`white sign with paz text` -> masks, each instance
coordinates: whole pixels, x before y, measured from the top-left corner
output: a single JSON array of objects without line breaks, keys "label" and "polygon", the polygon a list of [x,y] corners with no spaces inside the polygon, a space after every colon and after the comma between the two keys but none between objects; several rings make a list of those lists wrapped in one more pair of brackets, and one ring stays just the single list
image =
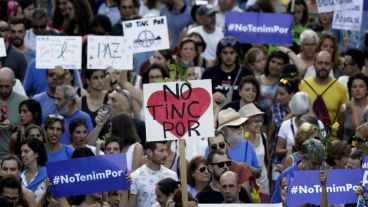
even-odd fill
[{"label": "white sign with paz text", "polygon": [[144,92],[144,106],[146,130],[147,131],[146,138],[147,142],[154,141],[173,140],[189,138],[201,138],[214,136],[214,124],[212,100],[212,89],[211,80],[194,80],[196,81],[180,82],[172,82],[162,83],[144,84],[143,88]]},{"label": "white sign with paz text", "polygon": [[316,1],[318,12],[319,13],[331,12],[336,11],[344,10],[353,8],[354,6],[353,0],[316,0]]},{"label": "white sign with paz text", "polygon": [[121,36],[100,36],[88,35],[87,60],[87,69],[105,69],[111,67],[115,69],[119,69],[132,70],[133,68],[133,56],[132,49],[130,41],[126,38]]},{"label": "white sign with paz text", "polygon": [[6,57],[7,56],[6,52],[6,48],[4,40],[4,38],[0,38],[0,57]]},{"label": "white sign with paz text", "polygon": [[334,29],[347,30],[359,31],[361,30],[363,11],[363,0],[353,0],[354,4],[354,6],[352,9],[337,11],[334,12],[332,24],[332,28]]},{"label": "white sign with paz text", "polygon": [[165,16],[159,16],[161,17],[139,19],[139,20],[126,21],[122,22],[124,34],[125,38],[126,36],[132,44],[133,48],[133,53],[138,53],[152,51],[161,50],[170,48],[168,32],[167,21]]},{"label": "white sign with paz text", "polygon": [[82,38],[79,36],[36,36],[36,68],[41,69],[51,69],[59,66],[65,69],[81,69],[82,61]]}]

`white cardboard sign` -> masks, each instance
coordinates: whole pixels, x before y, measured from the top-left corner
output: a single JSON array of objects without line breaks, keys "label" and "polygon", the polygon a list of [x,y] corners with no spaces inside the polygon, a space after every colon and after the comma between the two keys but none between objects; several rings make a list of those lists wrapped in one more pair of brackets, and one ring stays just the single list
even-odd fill
[{"label": "white cardboard sign", "polygon": [[330,12],[343,10],[350,9],[354,7],[354,0],[316,0],[317,7],[318,9],[318,13]]},{"label": "white cardboard sign", "polygon": [[334,29],[347,30],[359,31],[361,30],[363,11],[363,0],[353,0],[354,4],[354,6],[352,9],[337,11],[334,12],[332,24],[332,28]]},{"label": "white cardboard sign", "polygon": [[144,106],[146,130],[147,131],[146,138],[147,142],[153,141],[174,140],[182,138],[201,138],[214,136],[214,122],[212,100],[212,91],[211,80],[194,80],[196,81],[182,82],[172,82],[162,83],[144,84],[143,88],[144,92]]},{"label": "white cardboard sign", "polygon": [[7,56],[6,52],[6,48],[4,40],[4,38],[0,38],[0,57],[6,57]]},{"label": "white cardboard sign", "polygon": [[100,36],[88,35],[87,56],[87,69],[105,69],[111,67],[115,69],[119,69],[132,70],[133,68],[133,56],[132,49],[130,41],[126,38],[121,36]]},{"label": "white cardboard sign", "polygon": [[82,37],[78,36],[36,36],[36,68],[41,69],[52,69],[56,67],[56,66],[60,66],[65,69],[81,69],[82,63]]},{"label": "white cardboard sign", "polygon": [[122,22],[124,34],[125,38],[126,36],[132,44],[133,48],[133,53],[138,53],[152,51],[161,50],[170,48],[167,23],[166,16],[159,16],[161,17],[139,19],[139,20],[126,21]]}]

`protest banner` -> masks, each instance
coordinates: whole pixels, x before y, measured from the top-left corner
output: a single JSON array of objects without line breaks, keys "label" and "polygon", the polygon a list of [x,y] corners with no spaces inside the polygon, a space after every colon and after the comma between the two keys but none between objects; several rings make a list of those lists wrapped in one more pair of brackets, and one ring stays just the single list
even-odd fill
[{"label": "protest banner", "polygon": [[293,23],[294,16],[288,14],[273,14],[267,13],[245,12],[226,12],[225,15],[225,36],[232,36],[238,39],[242,43],[274,44],[279,45],[292,45],[292,35],[291,30]]},{"label": "protest banner", "polygon": [[0,57],[6,57],[7,56],[6,52],[6,48],[4,40],[4,38],[0,38]]},{"label": "protest banner", "polygon": [[48,69],[52,69],[56,67],[54,66],[59,66],[65,69],[81,69],[82,61],[82,38],[77,36],[36,36],[36,68],[40,69],[43,68]]},{"label": "protest banner", "polygon": [[126,154],[113,154],[111,155],[101,155],[97,156],[80,158],[69,160],[53,162],[48,162],[46,166],[48,177],[52,184],[51,189],[51,195],[56,198],[60,197],[95,193],[127,189],[131,188],[125,176],[127,169],[126,158]]},{"label": "protest banner", "polygon": [[362,169],[368,169],[368,156],[363,156],[362,167]]},{"label": "protest banner", "polygon": [[[354,191],[356,187],[362,179],[363,175],[363,169],[337,169],[335,170],[326,170],[327,182],[327,192],[328,204],[356,203],[357,199],[357,196]],[[296,207],[306,203],[310,203],[318,205],[320,204],[321,194],[322,190],[318,176],[319,171],[316,170],[312,171],[296,171],[293,175],[288,178],[288,186],[287,199],[288,207]]]},{"label": "protest banner", "polygon": [[161,17],[139,19],[139,20],[126,21],[122,22],[123,26],[124,36],[132,43],[133,49],[133,53],[138,53],[152,51],[161,50],[170,48],[167,23],[166,16],[159,16]]},{"label": "protest banner", "polygon": [[282,203],[272,204],[250,204],[246,203],[248,204],[199,204],[198,207],[219,207],[217,206],[226,207],[282,207]]},{"label": "protest banner", "polygon": [[146,142],[152,141],[175,140],[188,137],[195,138],[209,137],[214,135],[214,128],[212,100],[211,93],[212,95],[211,80],[195,80],[197,81],[179,82],[174,82],[147,84],[143,85],[144,97],[144,105],[146,129],[147,133]]},{"label": "protest banner", "polygon": [[318,0],[316,1],[318,13],[331,12],[343,10],[350,9],[354,7],[353,0]]},{"label": "protest banner", "polygon": [[354,4],[353,3],[354,7],[350,9],[346,10],[335,11],[333,16],[332,27],[333,29],[346,30],[360,31],[361,29],[363,13],[363,0],[353,0]]},{"label": "protest banner", "polygon": [[133,70],[133,55],[132,51],[131,42],[127,38],[120,36],[102,36],[88,35],[87,60],[87,69],[105,69],[109,67],[116,69],[120,69]]}]

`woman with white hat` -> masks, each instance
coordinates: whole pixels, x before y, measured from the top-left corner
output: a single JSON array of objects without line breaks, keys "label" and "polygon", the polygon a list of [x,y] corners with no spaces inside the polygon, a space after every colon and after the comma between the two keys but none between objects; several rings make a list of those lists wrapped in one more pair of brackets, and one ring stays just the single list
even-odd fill
[{"label": "woman with white hat", "polygon": [[263,118],[264,113],[252,103],[250,103],[240,108],[239,112],[242,117],[247,118],[243,125],[244,131],[245,131],[244,136],[247,139],[252,142],[257,156],[258,161],[262,166],[261,177],[257,180],[261,186],[260,195],[261,203],[268,203],[270,198],[270,192],[268,175],[269,153],[267,137],[265,133],[262,133],[262,127],[264,119]]}]

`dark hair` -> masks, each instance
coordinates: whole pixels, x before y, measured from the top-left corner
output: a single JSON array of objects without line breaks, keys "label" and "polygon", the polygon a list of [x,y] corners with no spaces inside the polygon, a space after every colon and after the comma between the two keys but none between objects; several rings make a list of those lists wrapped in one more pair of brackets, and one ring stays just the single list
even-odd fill
[{"label": "dark hair", "polygon": [[208,164],[206,157],[202,156],[203,155],[199,155],[194,157],[190,160],[190,161],[188,165],[187,172],[187,181],[188,185],[195,186],[195,180],[192,174],[198,167],[201,163],[207,166]]},{"label": "dark hair", "polygon": [[299,90],[299,86],[300,80],[298,79],[281,79],[279,82],[279,87],[283,87],[289,94],[294,94],[298,92]]},{"label": "dark hair", "polygon": [[[190,38],[187,37],[187,38],[182,39],[179,45],[179,50],[181,51],[184,45],[185,44],[189,43],[193,43],[194,47],[195,47],[196,55],[193,60],[194,66],[198,66],[199,62],[200,55],[199,51],[198,46],[194,40]],[[178,56],[181,57],[180,52],[178,52]]]},{"label": "dark hair", "polygon": [[48,116],[50,117],[47,117],[45,121],[44,128],[45,129],[47,130],[48,127],[53,124],[57,122],[60,122],[62,126],[62,131],[64,134],[65,128],[64,129],[65,119],[60,119],[52,117]]},{"label": "dark hair", "polygon": [[115,115],[110,119],[111,125],[111,132],[112,136],[117,138],[119,139],[119,143],[123,146],[128,146],[135,143],[140,141],[139,135],[137,134],[135,126],[132,120],[127,114],[123,113],[120,113]]},{"label": "dark hair", "polygon": [[119,143],[119,138],[114,137],[110,137],[112,138],[107,138],[109,139],[105,140],[105,150],[106,148],[109,144],[113,142],[117,142],[119,144],[120,152],[122,148],[123,148],[120,142]]},{"label": "dark hair", "polygon": [[271,13],[276,13],[275,9],[272,3],[268,0],[257,0],[252,6],[248,7],[246,11],[249,12],[254,12]]},{"label": "dark hair", "polygon": [[36,0],[17,0],[18,5],[23,9],[24,9],[28,7],[33,4],[37,9],[37,4]]},{"label": "dark hair", "polygon": [[160,50],[156,51],[159,52],[166,60],[170,60],[170,63],[172,63],[173,59],[172,51],[169,49],[165,49],[167,50]]},{"label": "dark hair", "polygon": [[148,68],[147,71],[143,74],[142,81],[144,83],[149,83],[149,73],[151,70],[158,69],[161,71],[162,75],[163,78],[168,77],[168,73],[166,68],[167,67],[160,64],[154,63],[155,64],[151,64]]},{"label": "dark hair", "polygon": [[215,150],[214,150],[210,152],[209,153],[207,157],[207,160],[209,165],[213,164],[213,160],[215,155],[224,156],[230,157],[226,154],[226,153],[221,150],[217,149]]},{"label": "dark hair", "polygon": [[[306,26],[308,24],[309,16],[308,8],[305,2],[303,1],[305,0],[295,0],[295,4],[294,7],[297,6],[302,6],[303,8],[303,13],[301,21],[301,25],[304,26]],[[291,12],[292,2],[290,1],[287,6],[286,12],[289,13],[293,13]]]},{"label": "dark hair", "polygon": [[223,138],[226,144],[227,142],[227,140],[226,140],[224,135],[222,131],[220,130],[215,129],[214,132],[214,137],[208,137],[207,142],[207,143],[210,151],[210,139],[216,137],[220,136],[220,134]]},{"label": "dark hair", "polygon": [[336,164],[334,160],[335,159],[341,159],[345,157],[349,157],[350,153],[351,153],[351,149],[350,145],[345,142],[340,140],[337,140],[332,142],[332,145],[329,150],[327,154],[326,162],[331,166],[337,165]]},{"label": "dark hair", "polygon": [[[182,198],[181,189],[179,189],[173,194],[172,198],[172,202],[176,202],[175,203],[174,207],[183,207],[182,200]],[[198,205],[198,202],[196,198],[192,196],[192,195],[189,191],[188,194],[188,202],[191,201],[193,201],[197,203]]]},{"label": "dark hair", "polygon": [[92,20],[89,29],[90,27],[90,33],[94,33],[92,32],[92,28],[98,27],[102,27],[109,35],[111,35],[112,29],[111,22],[109,18],[105,15],[95,15]]},{"label": "dark hair", "polygon": [[95,155],[90,148],[83,146],[82,147],[78,147],[77,150],[76,148],[72,154],[71,158],[73,159],[77,158],[86,157],[95,156]]},{"label": "dark hair", "polygon": [[368,90],[368,77],[365,75],[361,73],[359,73],[357,74],[349,77],[347,84],[348,90],[348,92],[351,99],[352,95],[351,92],[353,81],[356,80],[363,80]]},{"label": "dark hair", "polygon": [[260,93],[260,85],[258,80],[252,75],[248,75],[246,76],[245,76],[240,79],[239,86],[239,92],[247,82],[248,83],[249,83],[255,86],[256,88],[256,94],[257,92],[255,100],[258,100]]},{"label": "dark hair", "polygon": [[179,187],[179,182],[171,178],[165,178],[161,180],[155,186],[164,194],[168,196],[176,191]]},{"label": "dark hair", "polygon": [[[75,13],[75,17],[74,19],[70,19],[66,25],[64,31],[65,34],[72,35],[84,35],[88,34],[90,24],[92,20],[93,16],[93,14],[91,6],[87,0],[67,0],[72,3],[74,8]],[[74,33],[76,28],[78,29],[78,33]]]},{"label": "dark hair", "polygon": [[283,52],[278,50],[274,50],[269,56],[266,63],[264,74],[267,76],[269,75],[269,64],[272,59],[277,58],[275,59],[280,59],[282,60],[284,65],[288,63],[289,63],[289,58],[287,54]]},{"label": "dark hair", "polygon": [[152,151],[153,151],[157,148],[157,144],[167,144],[167,141],[154,141],[152,142],[146,142],[146,147],[147,151],[148,149]]},{"label": "dark hair", "polygon": [[9,26],[10,25],[14,25],[23,24],[26,30],[26,24],[27,24],[25,19],[21,18],[18,18],[14,17],[12,18],[8,21]]},{"label": "dark hair", "polygon": [[32,19],[35,19],[40,20],[45,18],[48,19],[47,13],[44,9],[38,8],[37,8],[33,11],[32,15]]},{"label": "dark hair", "polygon": [[[18,204],[23,207],[27,207],[29,206],[28,202],[24,199],[23,195],[22,186],[18,178],[10,176],[8,177],[2,178],[0,181],[0,195],[2,195],[4,193],[4,189],[7,188],[13,189],[17,189],[19,194],[19,200]],[[15,206],[13,205],[12,205],[10,206]]]},{"label": "dark hair", "polygon": [[19,156],[17,156],[13,154],[10,154],[6,155],[6,156],[2,158],[1,162],[0,167],[2,167],[4,162],[7,161],[13,160],[16,161],[16,162],[18,166],[18,168],[19,172],[22,168],[22,163],[18,157]]},{"label": "dark hair", "polygon": [[64,17],[65,18],[62,14],[58,6],[60,0],[56,0],[55,4],[55,8],[52,16],[52,23],[54,28],[59,28],[63,25],[64,21]]},{"label": "dark hair", "polygon": [[283,66],[282,71],[280,75],[280,78],[289,79],[293,79],[298,78],[299,74],[299,72],[295,64],[287,64]]},{"label": "dark hair", "polygon": [[38,154],[37,160],[37,164],[40,166],[45,166],[46,163],[48,159],[45,145],[39,140],[35,138],[30,138],[32,139],[27,139],[23,141],[22,142],[20,146],[27,145],[28,145],[29,148],[32,149],[33,152]]},{"label": "dark hair", "polygon": [[94,73],[96,72],[100,72],[100,71],[104,73],[105,75],[106,71],[105,70],[95,69],[89,69],[85,71],[85,79],[86,79],[90,80]]},{"label": "dark hair", "polygon": [[345,52],[345,57],[346,55],[351,56],[353,62],[357,64],[359,68],[359,70],[362,70],[362,66],[363,67],[365,63],[364,58],[364,53],[361,51],[357,49],[351,49],[353,48],[349,49]]},{"label": "dark hair", "polygon": [[[242,58],[242,52],[240,43],[236,38],[229,36],[222,38],[218,43],[216,48],[217,62],[219,64],[221,64],[222,60],[221,61],[220,55],[223,49],[227,48],[225,47],[230,47],[234,49],[238,56],[236,62],[239,62]],[[225,46],[222,42],[224,41],[235,41],[235,44],[233,45],[229,44],[225,44]]]},{"label": "dark hair", "polygon": [[45,133],[43,129],[40,126],[32,124],[28,126],[27,126],[25,130],[25,138],[28,138],[29,136],[30,131],[33,129],[38,129],[42,137],[43,143],[45,140]]},{"label": "dark hair", "polygon": [[333,59],[333,65],[334,69],[338,68],[339,66],[339,44],[337,42],[336,38],[333,34],[329,33],[324,33],[319,37],[318,48],[316,54],[318,54],[319,50],[320,52],[322,48],[321,48],[325,40],[329,39],[330,40],[331,40],[334,46],[334,51],[331,55]]},{"label": "dark hair", "polygon": [[[133,5],[135,8],[139,8],[140,6],[140,1],[138,0],[131,0],[133,4]],[[117,0],[117,5],[120,7],[122,1],[128,1],[126,0]]]},{"label": "dark hair", "polygon": [[20,112],[20,110],[21,106],[26,105],[26,106],[30,112],[31,112],[33,117],[33,121],[35,124],[40,126],[42,123],[42,111],[41,106],[39,102],[33,99],[30,99],[22,101],[19,105],[18,111]]},{"label": "dark hair", "polygon": [[69,125],[69,131],[71,135],[75,129],[80,126],[85,126],[87,128],[86,120],[81,118],[76,118],[72,120]]}]

